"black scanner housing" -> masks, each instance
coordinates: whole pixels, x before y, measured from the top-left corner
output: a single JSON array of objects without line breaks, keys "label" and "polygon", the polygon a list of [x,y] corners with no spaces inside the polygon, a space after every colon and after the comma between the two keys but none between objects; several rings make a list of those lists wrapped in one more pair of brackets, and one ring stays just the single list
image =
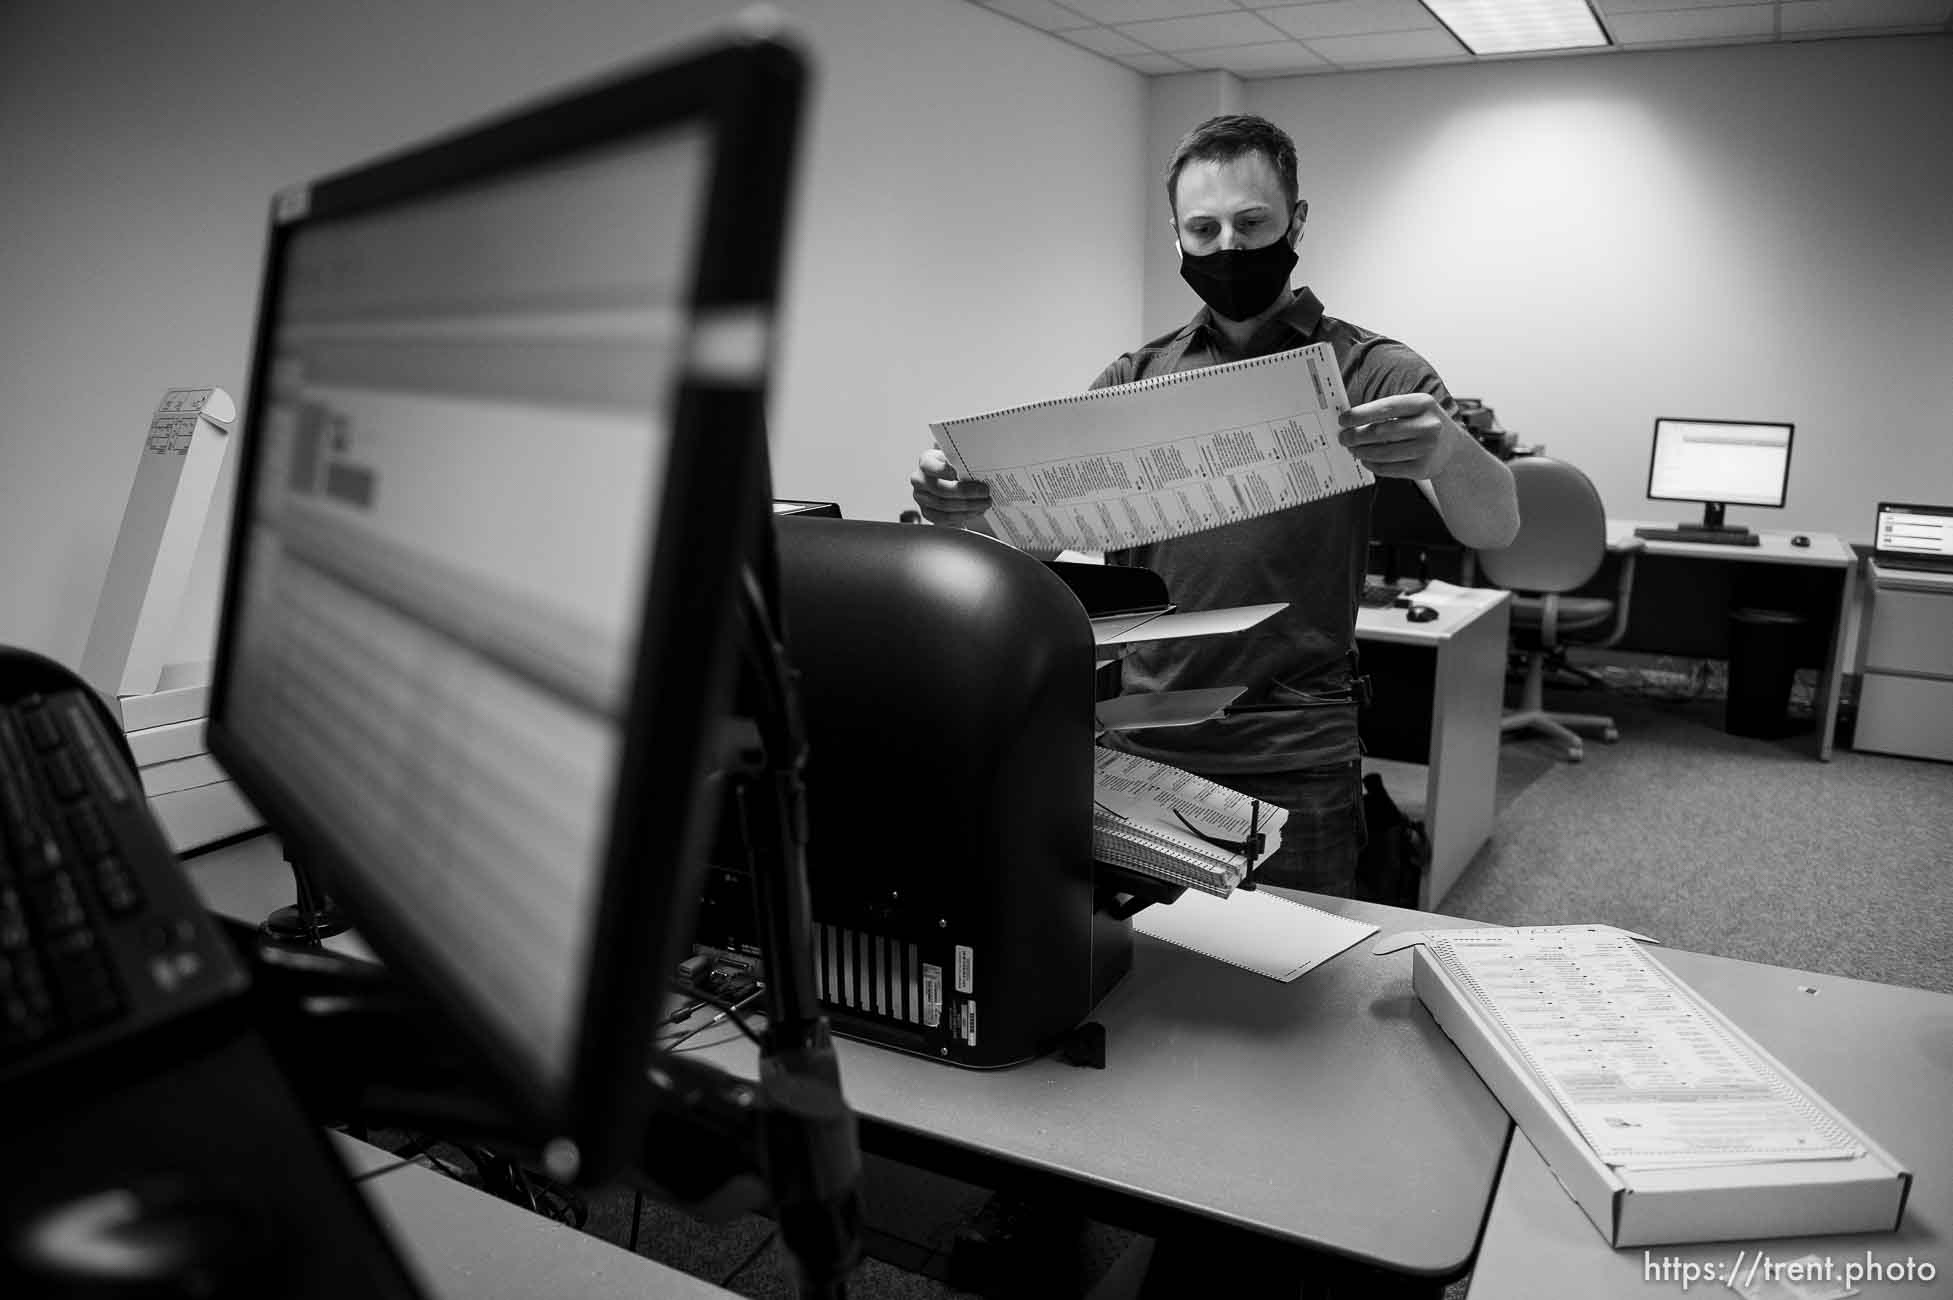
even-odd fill
[{"label": "black scanner housing", "polygon": [[[1131,967],[1132,927],[1096,906],[1091,834],[1095,646],[1085,610],[1070,588],[1044,564],[994,539],[954,529],[788,515],[775,519],[783,627],[807,730],[808,878],[814,919],[816,982],[824,1010],[840,1033],[963,1066],[994,1067],[1019,1063],[1055,1047]],[[701,915],[701,943],[725,949],[739,909],[720,905],[735,869],[722,862]]]}]

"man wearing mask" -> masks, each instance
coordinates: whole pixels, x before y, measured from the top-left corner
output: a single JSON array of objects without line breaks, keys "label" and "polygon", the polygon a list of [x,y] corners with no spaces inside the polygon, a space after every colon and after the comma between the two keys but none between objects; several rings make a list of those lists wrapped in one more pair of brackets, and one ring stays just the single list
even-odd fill
[{"label": "man wearing mask", "polygon": [[[1155,643],[1137,648],[1123,660],[1122,688],[1127,694],[1244,684],[1242,703],[1298,707],[1244,713],[1190,727],[1148,729],[1107,737],[1117,747],[1191,771],[1289,811],[1280,849],[1258,875],[1265,882],[1336,895],[1349,894],[1363,844],[1360,753],[1351,687],[1356,611],[1365,575],[1372,487],[1234,524],[1106,555],[1106,562],[1155,570],[1183,611],[1286,600],[1289,608],[1243,635]],[[1343,416],[1341,440],[1375,475],[1415,479],[1461,544],[1480,550],[1508,545],[1518,529],[1517,505],[1510,472],[1456,423],[1454,401],[1428,362],[1401,343],[1329,315],[1310,289],[1290,287],[1309,204],[1299,196],[1296,151],[1287,133],[1259,116],[1222,116],[1205,121],[1180,142],[1165,173],[1172,225],[1184,279],[1207,304],[1187,325],[1118,358],[1091,385],[1097,388],[1329,342],[1338,359],[1351,407]],[[990,531],[981,519],[991,500],[985,484],[957,480],[941,451],[924,452],[911,479],[913,498],[930,523]]]}]

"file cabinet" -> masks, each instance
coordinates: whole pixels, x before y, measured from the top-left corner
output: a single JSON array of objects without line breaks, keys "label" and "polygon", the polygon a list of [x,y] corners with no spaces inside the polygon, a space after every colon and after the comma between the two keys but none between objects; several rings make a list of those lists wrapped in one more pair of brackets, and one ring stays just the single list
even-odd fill
[{"label": "file cabinet", "polygon": [[1873,589],[1854,748],[1863,750],[1953,762],[1953,575],[1931,575],[1870,565]]}]

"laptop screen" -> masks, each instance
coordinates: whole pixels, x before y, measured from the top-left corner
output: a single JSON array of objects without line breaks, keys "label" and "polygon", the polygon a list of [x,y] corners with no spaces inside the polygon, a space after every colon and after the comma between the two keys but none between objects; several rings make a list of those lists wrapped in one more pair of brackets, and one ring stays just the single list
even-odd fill
[{"label": "laptop screen", "polygon": [[1897,562],[1915,567],[1929,567],[1953,572],[1953,506],[1881,503],[1878,509],[1874,540],[1874,560],[1881,562]]}]

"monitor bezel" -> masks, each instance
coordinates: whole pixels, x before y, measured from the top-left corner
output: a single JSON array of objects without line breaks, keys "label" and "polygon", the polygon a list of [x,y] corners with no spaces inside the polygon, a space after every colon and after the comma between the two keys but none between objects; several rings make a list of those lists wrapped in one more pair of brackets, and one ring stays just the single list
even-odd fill
[{"label": "monitor bezel", "polygon": [[[807,69],[799,48],[777,36],[739,33],[602,78],[274,198],[262,274],[217,642],[208,735],[211,750],[285,844],[350,911],[363,938],[385,964],[435,999],[519,1130],[510,1136],[533,1144],[582,1181],[601,1180],[633,1160],[650,1100],[644,1079],[663,996],[689,935],[713,825],[720,722],[732,703],[740,564],[771,519],[764,409]],[[672,409],[672,448],[644,587],[625,731],[595,907],[594,929],[567,1083],[552,1093],[486,1017],[473,1012],[464,986],[416,951],[410,926],[337,855],[306,804],[229,722],[229,693],[261,447],[251,434],[263,417],[284,258],[294,235],[309,223],[363,213],[682,126],[704,126],[713,144],[689,300],[690,341]],[[741,346],[700,348],[702,332],[717,323]],[[692,682],[692,690],[660,691],[657,682]],[[726,565],[699,564],[705,553],[730,557]],[[570,1162],[556,1139],[575,1143]],[[684,638],[658,634],[682,625]]]},{"label": "monitor bezel", "polygon": [[[1742,420],[1705,417],[1655,417],[1651,433],[1646,497],[1652,501],[1692,503],[1740,508],[1780,509],[1786,507],[1795,441],[1795,424],[1786,421]],[[1778,498],[1774,503],[1720,500],[1703,496],[1666,496],[1655,493],[1655,479],[1662,429],[1665,424],[1690,424],[1738,427],[1766,427],[1784,429],[1787,435],[1783,472],[1780,480]]]}]

